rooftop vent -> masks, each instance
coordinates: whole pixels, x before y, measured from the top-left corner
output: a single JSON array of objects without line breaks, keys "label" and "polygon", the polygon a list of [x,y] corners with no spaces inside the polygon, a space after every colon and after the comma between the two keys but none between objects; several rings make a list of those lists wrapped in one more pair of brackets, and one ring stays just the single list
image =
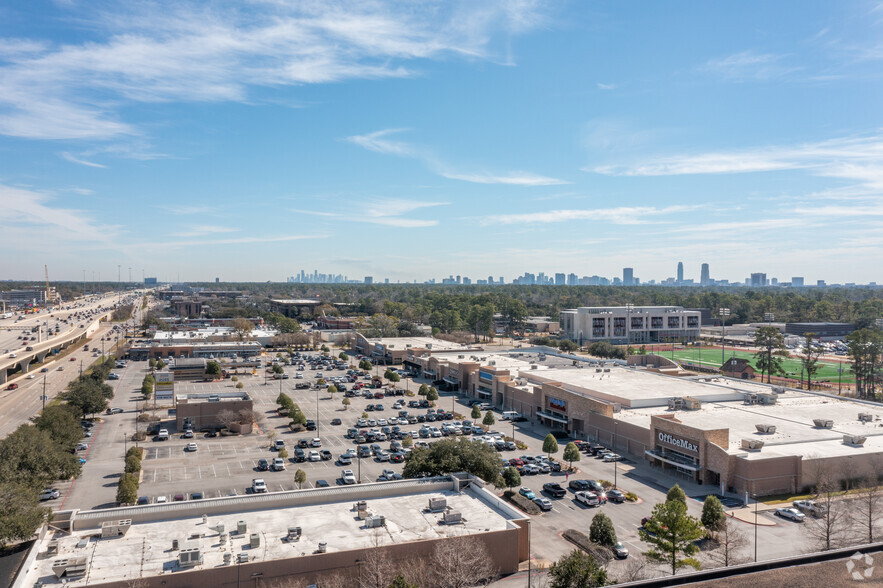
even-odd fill
[{"label": "rooftop vent", "polygon": [[777,403],[777,397],[773,394],[766,393],[762,393],[757,395],[757,403],[767,405],[772,405]]},{"label": "rooftop vent", "polygon": [[741,439],[741,445],[742,449],[746,450],[755,451],[759,451],[763,447],[764,443],[763,441],[754,439]]},{"label": "rooftop vent", "polygon": [[776,386],[772,387],[772,391],[777,394],[781,394],[785,393],[785,387]]},{"label": "rooftop vent", "polygon": [[365,524],[366,528],[376,528],[385,527],[385,516],[381,515],[373,515],[365,518]]},{"label": "rooftop vent", "polygon": [[444,524],[463,524],[462,514],[458,511],[448,511],[443,514],[441,522]]},{"label": "rooftop vent", "polygon": [[53,561],[52,568],[56,578],[60,579],[64,576],[70,579],[83,577],[86,572],[86,556],[81,556],[77,557],[69,558]]},{"label": "rooftop vent", "polygon": [[181,549],[178,554],[178,563],[180,567],[191,567],[203,564],[203,557],[200,548],[196,547],[188,547],[190,548]]},{"label": "rooftop vent", "polygon": [[445,510],[447,505],[445,497],[434,497],[429,499],[428,510],[431,512],[440,512]]},{"label": "rooftop vent", "polygon": [[776,432],[776,426],[767,424],[756,424],[755,426],[756,430],[760,433],[767,434],[772,434]]},{"label": "rooftop vent", "polygon": [[124,519],[120,520],[103,522],[101,525],[101,538],[113,538],[125,535],[131,526],[132,522],[131,519]]},{"label": "rooftop vent", "polygon": [[866,436],[854,435],[843,435],[843,443],[858,446],[862,446],[866,440]]},{"label": "rooftop vent", "polygon": [[814,426],[817,428],[832,429],[833,427],[833,420],[827,419],[813,419]]},{"label": "rooftop vent", "polygon": [[859,413],[858,416],[858,420],[861,422],[872,422],[874,418],[872,414],[868,413]]}]

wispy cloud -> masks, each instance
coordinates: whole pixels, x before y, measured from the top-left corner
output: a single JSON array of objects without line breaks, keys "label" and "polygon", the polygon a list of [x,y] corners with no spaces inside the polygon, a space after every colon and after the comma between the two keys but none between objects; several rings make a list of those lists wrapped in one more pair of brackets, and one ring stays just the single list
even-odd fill
[{"label": "wispy cloud", "polygon": [[799,67],[785,64],[789,55],[766,53],[759,53],[748,50],[722,57],[711,59],[701,66],[700,70],[716,75],[730,81],[740,82],[751,81],[765,81],[782,77],[803,69]]},{"label": "wispy cloud", "polygon": [[93,162],[83,159],[77,157],[68,152],[63,152],[59,155],[64,159],[70,162],[90,167],[101,168],[106,168],[107,166]]},{"label": "wispy cloud", "polygon": [[503,224],[538,224],[559,223],[580,220],[592,220],[606,223],[622,225],[634,225],[653,224],[661,222],[659,218],[668,215],[696,210],[702,206],[696,205],[678,205],[661,208],[651,207],[623,207],[596,209],[571,209],[543,211],[529,213],[496,215],[482,220],[482,224],[486,225]]},{"label": "wispy cloud", "polygon": [[174,241],[160,240],[143,243],[133,243],[123,247],[130,250],[137,250],[141,248],[158,249],[173,249],[184,247],[216,246],[223,245],[238,245],[260,243],[274,243],[313,239],[320,239],[327,238],[327,235],[290,235],[286,236],[259,236],[223,239],[189,240]]},{"label": "wispy cloud", "polygon": [[167,212],[177,215],[193,215],[206,214],[216,211],[213,207],[208,206],[178,205],[160,205],[159,208]]},{"label": "wispy cloud", "polygon": [[345,140],[374,152],[419,160],[428,168],[435,173],[445,178],[481,184],[494,184],[528,186],[545,186],[570,184],[564,180],[522,171],[513,171],[504,173],[470,172],[455,170],[451,164],[444,162],[428,150],[402,141],[390,140],[389,136],[409,130],[407,129],[386,129],[363,135],[356,135],[344,138]]},{"label": "wispy cloud", "polygon": [[858,192],[853,188],[848,191],[850,197],[869,191],[879,194],[883,189],[883,135],[866,136],[837,138],[825,141],[792,146],[774,146],[730,152],[716,152],[662,157],[634,163],[590,167],[583,170],[606,175],[623,176],[658,176],[747,173],[789,170],[806,170],[813,175],[859,181],[861,188]]},{"label": "wispy cloud", "polygon": [[252,101],[254,88],[327,83],[341,80],[403,77],[415,74],[406,64],[418,60],[457,57],[492,60],[506,49],[508,39],[536,27],[542,20],[539,2],[450,3],[437,1],[414,3],[409,0],[384,2],[345,0],[338,2],[254,2],[246,8],[232,2],[205,6],[194,2],[161,0],[144,5],[124,4],[115,9],[88,3],[71,3],[68,21],[80,23],[83,41],[57,44],[27,39],[10,39],[0,42],[0,55],[9,59],[0,69],[0,134],[39,139],[106,139],[139,133],[137,128],[121,119],[121,107],[126,103]]},{"label": "wispy cloud", "polygon": [[176,233],[172,233],[172,236],[179,237],[193,237],[216,234],[236,232],[240,230],[240,228],[211,225],[193,225],[187,229]]},{"label": "wispy cloud", "polygon": [[596,85],[599,90],[606,91],[610,91],[616,89],[617,86],[614,84],[607,84],[598,82]]},{"label": "wispy cloud", "polygon": [[380,199],[360,202],[352,206],[348,206],[345,212],[318,211],[299,209],[289,209],[291,212],[323,217],[340,219],[344,222],[366,223],[403,228],[418,228],[434,226],[438,224],[438,220],[410,218],[403,215],[423,209],[449,205],[447,202],[423,202],[414,200],[396,199]]}]

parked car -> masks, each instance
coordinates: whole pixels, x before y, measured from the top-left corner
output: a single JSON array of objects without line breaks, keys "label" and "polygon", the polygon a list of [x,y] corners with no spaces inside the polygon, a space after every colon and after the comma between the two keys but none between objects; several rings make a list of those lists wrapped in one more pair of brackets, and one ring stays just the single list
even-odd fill
[{"label": "parked car", "polygon": [[625,559],[629,557],[629,552],[627,548],[621,542],[617,542],[612,549],[614,556],[618,559]]},{"label": "parked car", "polygon": [[304,450],[300,447],[296,447],[294,450],[294,460],[297,462],[304,462],[306,459],[306,454]]},{"label": "parked car", "polygon": [[47,488],[41,491],[39,496],[39,500],[43,501],[55,499],[59,498],[60,494],[58,490],[51,488]]},{"label": "parked car", "polygon": [[253,493],[267,493],[267,487],[265,481],[262,479],[253,479],[251,488]]},{"label": "parked car", "polygon": [[114,408],[109,408],[106,410],[106,414],[119,414],[124,412],[124,409],[116,407]]},{"label": "parked car", "polygon": [[780,517],[797,522],[804,522],[805,518],[804,514],[795,508],[778,508],[775,510],[775,514]]},{"label": "parked car", "polygon": [[343,454],[338,457],[338,463],[341,465],[350,465],[352,462],[352,456],[348,454]]},{"label": "parked car", "polygon": [[524,497],[531,501],[535,499],[536,497],[532,490],[530,488],[526,487],[521,487],[519,490],[519,494]]},{"label": "parked car", "polygon": [[600,506],[601,502],[598,496],[594,492],[584,491],[579,491],[575,493],[575,500],[587,506],[595,507],[596,506]]},{"label": "parked car", "polygon": [[799,500],[793,502],[793,507],[806,514],[816,517],[823,516],[827,511],[825,506],[812,500]]},{"label": "parked car", "polygon": [[272,470],[275,471],[285,471],[285,464],[284,459],[278,457],[273,459]]},{"label": "parked car", "polygon": [[352,470],[346,469],[342,471],[342,475],[341,477],[343,484],[347,485],[356,484],[356,478]]},{"label": "parked car", "polygon": [[189,452],[196,452],[198,448],[196,443],[195,442],[191,442],[186,445],[185,450]]},{"label": "parked car", "polygon": [[606,496],[611,502],[618,503],[623,503],[625,500],[625,493],[617,489],[613,489],[606,492]]},{"label": "parked car", "polygon": [[268,459],[260,458],[257,463],[257,467],[259,471],[268,471],[270,466]]},{"label": "parked car", "polygon": [[554,498],[561,498],[566,495],[566,491],[559,483],[555,482],[552,482],[543,484],[543,491]]},{"label": "parked car", "polygon": [[568,485],[569,489],[576,492],[585,491],[592,489],[591,488],[587,480],[571,480]]},{"label": "parked car", "polygon": [[534,497],[533,501],[542,511],[547,511],[552,509],[552,502],[548,499],[544,497]]}]

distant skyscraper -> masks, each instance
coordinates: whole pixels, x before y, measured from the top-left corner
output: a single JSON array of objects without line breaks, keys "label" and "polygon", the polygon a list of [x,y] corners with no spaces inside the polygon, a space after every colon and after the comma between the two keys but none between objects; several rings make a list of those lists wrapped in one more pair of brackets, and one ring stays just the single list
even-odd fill
[{"label": "distant skyscraper", "polygon": [[752,273],[750,276],[750,287],[763,287],[767,285],[766,280],[766,273]]},{"label": "distant skyscraper", "polygon": [[622,285],[625,286],[629,286],[633,285],[633,268],[623,268],[623,272]]},{"label": "distant skyscraper", "polygon": [[709,263],[703,263],[701,266],[701,271],[700,286],[706,286],[710,285]]},{"label": "distant skyscraper", "polygon": [[791,282],[792,287],[804,287],[804,277],[792,277]]},{"label": "distant skyscraper", "polygon": [[567,285],[572,286],[578,285],[578,276],[574,273],[570,273],[567,277]]},{"label": "distant skyscraper", "polygon": [[677,281],[680,285],[684,280],[684,269],[683,262],[678,262],[677,269]]},{"label": "distant skyscraper", "polygon": [[364,281],[365,284],[373,284],[373,277],[371,276],[365,276]]},{"label": "distant skyscraper", "polygon": [[566,283],[566,278],[564,273],[556,273],[555,276],[555,285],[565,285]]}]

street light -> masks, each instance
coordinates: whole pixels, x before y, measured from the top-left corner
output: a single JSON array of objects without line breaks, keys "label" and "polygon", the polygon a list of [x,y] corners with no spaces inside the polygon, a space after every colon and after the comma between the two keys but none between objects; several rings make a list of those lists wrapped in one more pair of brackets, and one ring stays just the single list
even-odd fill
[{"label": "street light", "polygon": [[[614,418],[613,423],[613,439],[612,448],[614,453],[616,453],[616,432],[617,422]],[[617,484],[617,471],[618,473],[617,461],[615,458],[613,462],[614,464],[614,489],[618,489]]]},{"label": "street light", "polygon": [[758,545],[757,540],[757,533],[758,523],[757,519],[758,513],[757,508],[758,502],[756,494],[751,496],[754,498],[755,503],[754,516],[754,558],[755,564],[757,561],[757,549]]},{"label": "street light", "polygon": [[632,303],[625,304],[625,308],[627,311],[626,335],[627,341],[627,359],[630,354],[630,314],[634,307]]},{"label": "street light", "polygon": [[719,308],[719,314],[722,319],[722,368],[725,362],[725,329],[726,317],[730,315],[730,308]]}]

